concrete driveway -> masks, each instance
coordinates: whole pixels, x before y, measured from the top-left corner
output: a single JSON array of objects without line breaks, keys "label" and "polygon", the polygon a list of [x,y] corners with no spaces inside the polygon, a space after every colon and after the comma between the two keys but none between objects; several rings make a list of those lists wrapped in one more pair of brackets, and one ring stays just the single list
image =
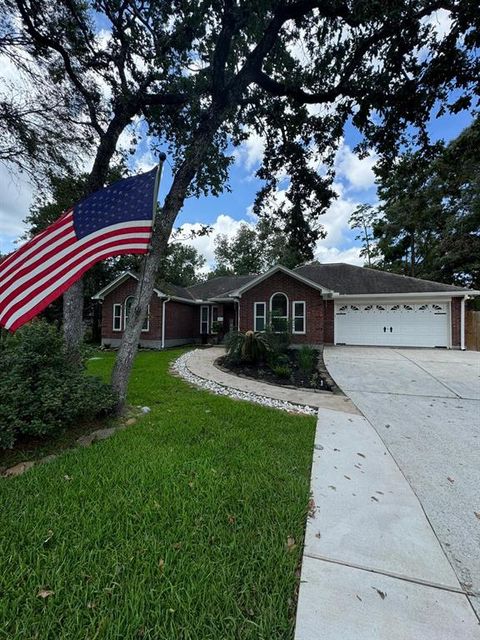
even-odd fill
[{"label": "concrete driveway", "polygon": [[418,497],[435,533],[441,544],[465,591],[476,595],[470,597],[471,604],[480,616],[480,353],[439,350],[396,348],[348,347],[325,347],[325,363],[334,380],[353,401],[375,428]]}]

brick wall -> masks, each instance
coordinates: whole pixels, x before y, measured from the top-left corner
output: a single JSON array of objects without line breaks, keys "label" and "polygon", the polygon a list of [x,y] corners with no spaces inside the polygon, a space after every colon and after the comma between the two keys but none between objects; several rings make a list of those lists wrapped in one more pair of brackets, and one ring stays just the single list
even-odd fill
[{"label": "brick wall", "polygon": [[[194,305],[169,300],[166,304],[166,319],[165,340],[180,339],[197,339],[199,335],[199,307]],[[116,289],[106,296],[101,306],[102,310],[102,338],[104,342],[121,339],[123,331],[113,331],[113,304],[123,304],[129,296],[134,295],[137,283],[133,278],[129,279],[120,285]],[[150,312],[149,331],[142,332],[141,341],[160,341],[162,336],[162,311],[163,301],[154,292],[150,304]]]},{"label": "brick wall", "polygon": [[165,339],[197,339],[200,335],[200,324],[199,307],[189,304],[185,304],[175,301],[168,301],[165,306],[166,314]]},{"label": "brick wall", "polygon": [[[106,296],[102,304],[102,338],[105,342],[109,339],[120,339],[124,331],[113,331],[113,304],[124,304],[126,299],[135,293],[137,282],[134,278],[129,278]],[[161,339],[161,328],[162,302],[155,293],[150,303],[150,310],[149,331],[141,333],[142,340],[157,340]],[[122,328],[123,326],[123,317],[122,319]]]},{"label": "brick wall", "polygon": [[451,316],[452,338],[452,348],[460,348],[461,344],[461,297],[455,297],[451,299]]},{"label": "brick wall", "polygon": [[270,299],[273,293],[285,293],[288,298],[288,304],[289,320],[293,318],[293,301],[306,301],[306,335],[294,334],[292,338],[293,343],[318,344],[324,342],[324,321],[325,305],[320,292],[288,275],[281,272],[277,272],[250,289],[243,294],[240,300],[240,331],[254,330],[254,302],[266,302],[268,314],[270,307]]},{"label": "brick wall", "polygon": [[324,342],[330,344],[334,343],[334,300],[324,300]]}]

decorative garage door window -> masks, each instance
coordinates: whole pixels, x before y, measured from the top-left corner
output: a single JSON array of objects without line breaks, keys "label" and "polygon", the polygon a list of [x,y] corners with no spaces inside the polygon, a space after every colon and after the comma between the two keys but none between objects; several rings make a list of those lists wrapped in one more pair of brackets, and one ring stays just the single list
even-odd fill
[{"label": "decorative garage door window", "polygon": [[433,304],[432,306],[434,310],[435,315],[446,315],[447,312],[445,303],[441,305],[439,304]]}]

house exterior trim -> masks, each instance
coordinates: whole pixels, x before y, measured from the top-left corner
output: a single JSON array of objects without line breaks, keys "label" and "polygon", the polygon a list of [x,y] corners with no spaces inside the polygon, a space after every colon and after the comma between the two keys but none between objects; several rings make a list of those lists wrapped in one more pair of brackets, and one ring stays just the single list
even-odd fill
[{"label": "house exterior trim", "polygon": [[266,272],[258,276],[238,289],[231,292],[230,297],[242,297],[242,294],[270,277],[279,271],[323,293],[329,293],[334,295],[338,295],[337,293],[330,289],[301,276],[293,271],[281,265],[276,265]]},{"label": "house exterior trim", "polygon": [[438,291],[436,292],[430,291],[424,292],[396,293],[355,294],[340,294],[336,299],[337,302],[346,301],[353,301],[357,300],[361,301],[367,299],[375,300],[390,299],[403,299],[407,298],[416,299],[420,299],[425,298],[431,300],[437,298],[443,298],[462,297],[472,295],[480,295],[480,292],[473,291],[469,291],[468,294],[464,291]]}]

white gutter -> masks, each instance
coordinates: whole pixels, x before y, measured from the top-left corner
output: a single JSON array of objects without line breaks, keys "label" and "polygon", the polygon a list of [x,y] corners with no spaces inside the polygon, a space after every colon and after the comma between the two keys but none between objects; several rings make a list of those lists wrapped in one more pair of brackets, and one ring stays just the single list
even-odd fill
[{"label": "white gutter", "polygon": [[161,341],[161,345],[162,351],[165,347],[165,335],[166,319],[165,314],[166,308],[165,310],[166,303],[170,301],[170,297],[167,297],[167,298],[163,300],[162,307],[162,328]]},{"label": "white gutter", "polygon": [[440,291],[436,292],[421,292],[399,293],[380,293],[358,294],[342,294],[336,299],[340,304],[343,300],[347,301],[371,299],[377,300],[384,299],[420,299],[424,298],[433,299],[448,298],[472,295],[476,295],[479,293],[475,291],[464,292],[446,291]]},{"label": "white gutter", "polygon": [[460,342],[461,340],[460,348],[461,350],[465,350],[465,302],[468,296],[465,295],[461,300],[461,307],[460,312],[461,310],[460,319]]}]

